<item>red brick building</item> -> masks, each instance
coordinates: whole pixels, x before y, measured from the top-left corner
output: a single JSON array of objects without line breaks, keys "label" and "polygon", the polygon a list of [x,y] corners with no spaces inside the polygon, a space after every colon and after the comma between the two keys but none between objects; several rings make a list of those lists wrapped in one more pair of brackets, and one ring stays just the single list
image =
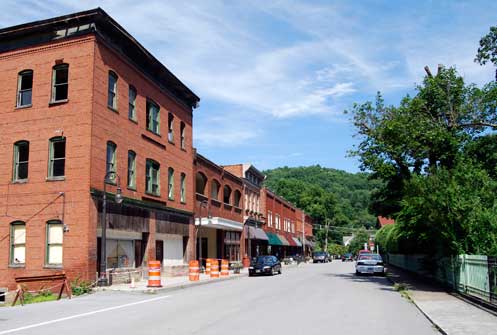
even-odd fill
[{"label": "red brick building", "polygon": [[244,236],[243,232],[244,224],[243,208],[244,204],[242,195],[243,187],[243,181],[223,168],[197,153],[194,160],[195,180],[195,210],[196,216],[195,220],[197,236],[197,258],[210,258],[227,259],[231,262],[240,261],[245,253],[245,246],[242,242]]},{"label": "red brick building", "polygon": [[243,182],[243,195],[244,199],[243,204],[243,217],[245,228],[244,234],[245,236],[245,248],[246,252],[244,256],[251,258],[261,254],[267,253],[268,239],[262,228],[265,223],[262,207],[261,190],[265,175],[251,164],[235,164],[222,166],[225,170],[240,178]]},{"label": "red brick building", "polygon": [[289,202],[266,188],[262,188],[261,195],[262,207],[266,217],[266,224],[264,230],[268,236],[269,242],[268,253],[283,257],[292,256],[298,254],[302,255],[302,220],[304,217],[304,213]]},{"label": "red brick building", "polygon": [[[106,179],[108,192],[107,217],[107,268],[133,268],[142,266],[147,259],[160,259],[165,267],[181,266],[195,255],[195,243],[188,237],[194,234],[193,214],[195,206],[192,137],[192,112],[200,99],[100,8],[88,11],[0,30],[0,75],[2,82],[0,89],[0,146],[4,154],[0,158],[0,254],[0,287],[13,288],[14,276],[44,274],[64,270],[73,278],[96,279],[99,259],[102,198],[105,175],[111,170]],[[125,198],[119,206],[113,200],[119,185]]]}]

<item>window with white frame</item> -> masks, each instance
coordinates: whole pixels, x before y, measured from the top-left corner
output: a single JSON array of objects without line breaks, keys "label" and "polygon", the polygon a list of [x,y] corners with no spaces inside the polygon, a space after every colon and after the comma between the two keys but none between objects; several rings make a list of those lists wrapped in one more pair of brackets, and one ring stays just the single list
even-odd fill
[{"label": "window with white frame", "polygon": [[174,142],[174,117],[172,113],[168,113],[168,141],[170,142]]},{"label": "window with white frame", "polygon": [[[116,155],[117,150],[117,146],[114,142],[110,141],[107,142],[106,159],[106,182],[110,183],[114,183],[116,182],[117,162],[117,153]],[[110,172],[115,172],[113,173]]]},{"label": "window with white frame", "polygon": [[282,229],[281,228],[280,221],[280,217],[277,213],[275,216],[275,228],[278,230]]},{"label": "window with white frame", "polygon": [[136,154],[134,151],[130,150],[128,152],[128,165],[127,184],[128,188],[135,189],[136,189]]},{"label": "window with white frame", "polygon": [[180,199],[181,203],[186,203],[186,175],[185,173],[181,173],[181,184],[180,195]]},{"label": "window with white frame", "polygon": [[160,134],[160,109],[158,105],[154,102],[150,100],[147,100],[146,125],[147,129],[152,132],[156,134]]},{"label": "window with white frame", "polygon": [[169,166],[168,173],[168,199],[170,200],[174,200],[174,169],[170,167]]},{"label": "window with white frame", "polygon": [[46,252],[46,265],[54,265],[58,266],[63,264],[63,222],[56,220],[47,222]]},{"label": "window with white frame", "polygon": [[181,149],[186,149],[186,126],[184,122],[181,122],[180,125],[180,145]]},{"label": "window with white frame", "polygon": [[128,118],[131,120],[136,121],[137,117],[136,116],[136,102],[137,92],[135,87],[131,85],[129,86],[128,105]]},{"label": "window with white frame", "polygon": [[270,211],[268,211],[268,226],[271,227],[272,227],[273,223],[272,212]]},{"label": "window with white frame", "polygon": [[23,266],[25,264],[26,244],[26,227],[25,222],[17,221],[10,224],[10,264],[13,265]]},{"label": "window with white frame", "polygon": [[150,194],[159,196],[160,194],[160,164],[157,162],[153,160],[149,159],[147,159],[146,164],[146,192]]}]

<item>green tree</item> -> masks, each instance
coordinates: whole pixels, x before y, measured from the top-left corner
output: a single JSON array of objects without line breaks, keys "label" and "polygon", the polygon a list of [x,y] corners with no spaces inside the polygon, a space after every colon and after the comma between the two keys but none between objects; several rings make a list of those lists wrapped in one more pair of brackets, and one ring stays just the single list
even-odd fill
[{"label": "green tree", "polygon": [[[475,60],[475,62],[479,63],[480,65],[484,65],[488,62],[490,62],[497,66],[497,27],[493,25],[490,29],[489,33],[482,37],[479,42],[479,46]],[[496,71],[496,76],[495,78],[497,82],[497,68]]]},{"label": "green tree", "polygon": [[355,255],[360,250],[364,249],[364,243],[367,243],[369,240],[369,236],[368,232],[364,229],[361,229],[356,231],[353,238],[348,247],[348,251],[354,254]]}]

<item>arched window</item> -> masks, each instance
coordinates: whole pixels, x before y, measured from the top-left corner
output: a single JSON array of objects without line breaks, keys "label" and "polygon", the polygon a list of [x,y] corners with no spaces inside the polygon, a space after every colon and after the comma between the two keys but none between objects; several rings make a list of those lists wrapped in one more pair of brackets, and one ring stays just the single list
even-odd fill
[{"label": "arched window", "polygon": [[170,167],[168,169],[168,199],[170,200],[174,200],[174,169]]},{"label": "arched window", "polygon": [[51,102],[57,102],[66,101],[68,98],[68,74],[69,64],[59,64],[53,67],[52,76],[52,93]]},{"label": "arched window", "polygon": [[[115,183],[116,181],[117,163],[117,146],[114,142],[110,141],[107,142],[106,159],[106,181],[111,183]],[[113,173],[110,172],[115,172]]]},{"label": "arched window", "polygon": [[205,190],[207,182],[207,177],[202,173],[201,172],[197,172],[196,177],[196,193],[200,194],[205,195]]},{"label": "arched window", "polygon": [[49,140],[49,170],[48,177],[50,178],[65,177],[65,169],[66,147],[66,137],[54,137]]},{"label": "arched window", "polygon": [[219,193],[221,185],[220,184],[217,180],[213,179],[211,183],[211,198],[217,200],[219,200]]},{"label": "arched window", "polygon": [[18,78],[17,101],[17,107],[24,107],[31,106],[32,102],[33,75],[33,70],[24,70],[18,73]]},{"label": "arched window", "polygon": [[146,193],[158,196],[160,195],[160,164],[152,159],[146,159]]},{"label": "arched window", "polygon": [[186,175],[185,173],[181,173],[181,184],[180,195],[180,199],[181,203],[186,203]]},{"label": "arched window", "polygon": [[18,181],[27,180],[28,178],[29,151],[29,142],[23,140],[17,142],[14,144],[13,177],[13,181]]},{"label": "arched window", "polygon": [[127,186],[132,189],[136,189],[136,154],[134,151],[130,150],[128,152],[128,167],[127,182]]},{"label": "arched window", "polygon": [[109,107],[114,110],[117,110],[117,87],[118,77],[116,73],[112,71],[109,71],[108,76],[108,107]]},{"label": "arched window", "polygon": [[63,261],[63,223],[59,220],[52,220],[47,222],[46,231],[46,248],[45,263],[48,265],[62,265]]},{"label": "arched window", "polygon": [[186,149],[186,126],[184,122],[181,122],[180,125],[180,145],[181,149]]},{"label": "arched window", "polygon": [[136,116],[136,103],[137,91],[135,87],[131,85],[129,85],[128,96],[128,118],[131,120],[136,121],[137,117]]},{"label": "arched window", "polygon": [[15,221],[10,224],[10,264],[16,266],[24,266],[25,262],[26,246],[26,226],[24,222],[20,221]]},{"label": "arched window", "polygon": [[174,117],[172,113],[168,113],[168,141],[170,142],[174,142]]},{"label": "arched window", "polygon": [[231,195],[232,191],[230,187],[227,185],[225,185],[223,191],[223,200],[225,204],[231,204]]},{"label": "arched window", "polygon": [[234,195],[234,206],[236,207],[240,207],[241,193],[239,190],[235,190]]}]

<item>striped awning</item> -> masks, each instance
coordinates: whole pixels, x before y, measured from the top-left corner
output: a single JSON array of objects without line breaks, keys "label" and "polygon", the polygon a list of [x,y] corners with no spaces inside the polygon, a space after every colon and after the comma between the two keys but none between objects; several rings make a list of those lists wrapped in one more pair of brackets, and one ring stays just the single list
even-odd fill
[{"label": "striped awning", "polygon": [[248,232],[247,237],[250,236],[250,239],[256,239],[261,240],[268,241],[268,237],[266,233],[260,228],[259,228],[248,226]]},{"label": "striped awning", "polygon": [[302,247],[302,244],[298,238],[294,237],[291,238],[295,241],[295,242],[298,247]]},{"label": "striped awning", "polygon": [[277,234],[277,235],[280,240],[282,244],[280,245],[286,246],[290,246],[290,243],[288,241],[283,235]]},{"label": "striped awning", "polygon": [[279,238],[277,234],[272,233],[268,232],[266,232],[266,234],[268,238],[268,242],[270,245],[274,245],[279,246],[283,245],[283,244]]}]

